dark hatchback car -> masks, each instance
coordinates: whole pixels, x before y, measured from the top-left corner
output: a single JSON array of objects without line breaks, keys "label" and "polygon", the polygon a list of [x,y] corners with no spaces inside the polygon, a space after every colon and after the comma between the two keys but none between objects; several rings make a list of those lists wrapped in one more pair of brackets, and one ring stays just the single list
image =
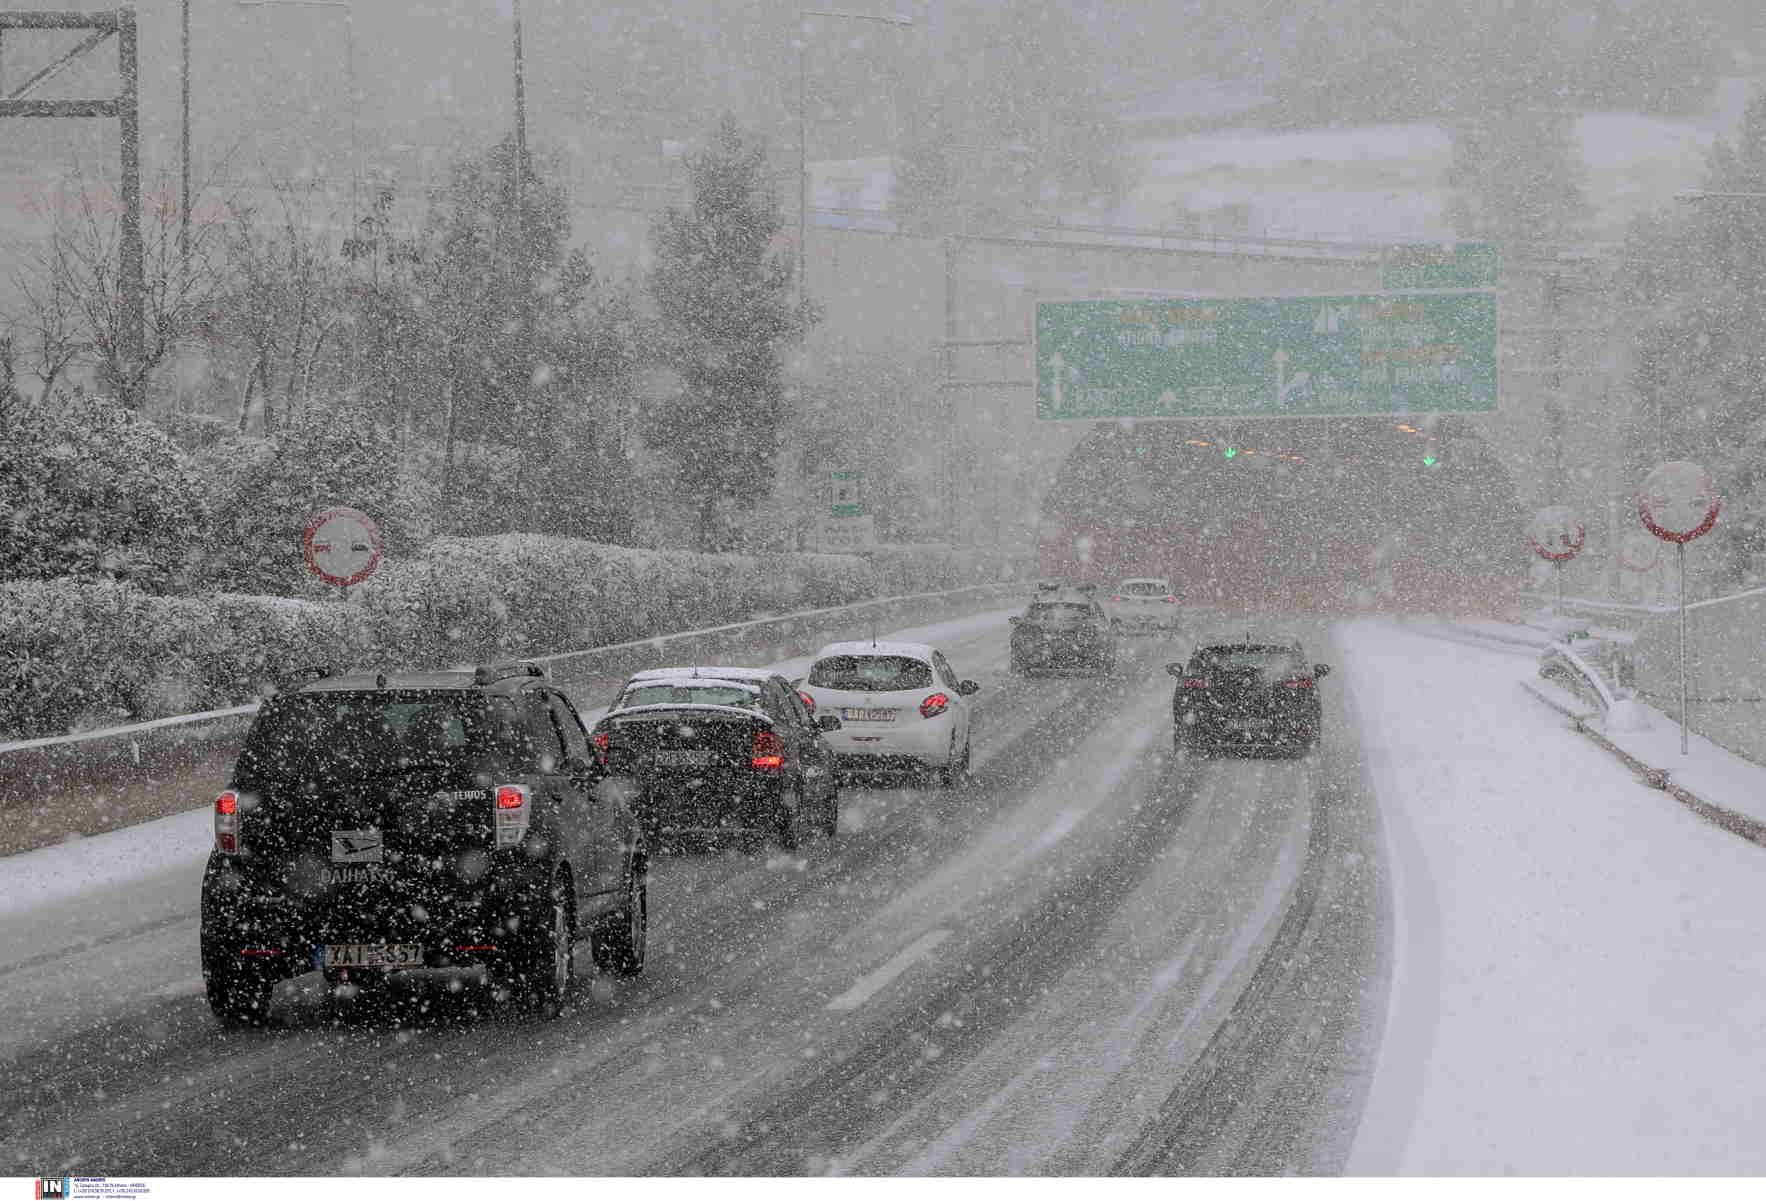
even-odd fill
[{"label": "dark hatchback car", "polygon": [[813,717],[797,692],[781,677],[761,668],[687,667],[651,669],[632,676],[594,728],[592,741],[611,778],[627,780],[631,803],[653,842],[676,845],[695,839],[735,834],[755,850],[770,837],[786,850],[797,849],[807,834],[818,831],[833,838],[838,828],[838,787],[833,754],[821,734],[841,727],[838,716]]},{"label": "dark hatchback car", "polygon": [[1322,710],[1316,683],[1330,671],[1328,665],[1309,663],[1297,639],[1251,638],[1198,644],[1187,663],[1168,664],[1167,671],[1178,679],[1173,698],[1174,746],[1180,751],[1278,750],[1299,757],[1315,747],[1322,733]]},{"label": "dark hatchback car", "polygon": [[1108,674],[1116,669],[1116,640],[1108,616],[1096,600],[1092,588],[1044,587],[1029,605],[1023,615],[1011,617],[1010,670],[1014,675],[1030,675],[1040,672],[1080,672]]},{"label": "dark hatchback car", "polygon": [[647,926],[646,851],[636,817],[602,780],[576,709],[530,664],[463,672],[328,676],[264,702],[246,737],[227,788],[214,803],[215,842],[201,889],[201,957],[208,1001],[223,1024],[262,1024],[276,982],[317,968],[332,985],[374,990],[397,978],[473,976],[549,1017],[557,1013],[572,982],[575,943],[586,934],[596,966],[615,975],[635,975],[644,965]]}]

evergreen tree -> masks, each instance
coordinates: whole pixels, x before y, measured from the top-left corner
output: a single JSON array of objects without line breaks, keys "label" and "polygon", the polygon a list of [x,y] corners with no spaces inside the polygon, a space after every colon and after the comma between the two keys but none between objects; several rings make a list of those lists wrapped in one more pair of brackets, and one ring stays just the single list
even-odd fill
[{"label": "evergreen tree", "polygon": [[701,550],[726,549],[730,533],[720,528],[720,512],[748,509],[770,493],[785,415],[781,357],[786,346],[801,339],[815,318],[809,304],[792,299],[793,262],[774,251],[782,228],[778,199],[768,178],[764,145],[726,115],[713,133],[708,148],[687,160],[692,200],[685,210],[668,208],[654,225],[655,263],[648,283],[657,313],[657,356],[680,375],[683,390],[655,414],[646,438],[679,465],[682,490],[695,504],[696,539]]}]

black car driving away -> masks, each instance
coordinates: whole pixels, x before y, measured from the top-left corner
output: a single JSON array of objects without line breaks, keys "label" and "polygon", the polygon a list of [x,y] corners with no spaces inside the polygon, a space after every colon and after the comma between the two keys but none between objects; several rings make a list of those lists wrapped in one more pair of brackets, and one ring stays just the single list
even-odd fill
[{"label": "black car driving away", "polygon": [[201,965],[210,1007],[225,1025],[262,1025],[277,981],[316,969],[344,994],[384,987],[395,978],[472,977],[550,1017],[558,1012],[571,985],[576,941],[587,935],[595,965],[613,975],[633,975],[644,966],[647,928],[646,850],[636,816],[600,778],[583,724],[569,699],[530,664],[509,664],[472,671],[326,676],[265,701],[249,729],[227,788],[214,802],[215,843],[201,887]]},{"label": "black car driving away", "polygon": [[759,667],[682,666],[648,670],[632,675],[593,730],[592,742],[612,778],[626,781],[632,804],[648,832],[657,842],[678,843],[690,838],[738,833],[753,848],[771,836],[785,850],[797,849],[806,834],[817,830],[832,838],[838,827],[838,788],[833,753],[821,735],[842,725],[835,715],[812,716],[803,700],[784,678]]},{"label": "black car driving away", "polygon": [[1010,670],[1015,676],[1054,671],[1077,671],[1101,674],[1113,673],[1116,663],[1116,640],[1107,614],[1095,599],[1095,588],[1044,584],[1023,615],[1011,617]]},{"label": "black car driving away", "polygon": [[1330,671],[1327,664],[1309,662],[1297,638],[1246,635],[1197,644],[1187,662],[1168,664],[1167,671],[1177,679],[1173,700],[1174,745],[1177,750],[1204,753],[1231,750],[1280,750],[1299,757],[1316,746],[1322,731],[1322,709],[1316,684]]}]

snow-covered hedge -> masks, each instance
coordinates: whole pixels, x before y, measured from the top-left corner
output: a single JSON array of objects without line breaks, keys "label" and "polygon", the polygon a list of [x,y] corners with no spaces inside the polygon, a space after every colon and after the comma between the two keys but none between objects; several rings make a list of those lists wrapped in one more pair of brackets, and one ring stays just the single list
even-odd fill
[{"label": "snow-covered hedge", "polygon": [[806,609],[834,607],[883,596],[947,590],[1026,575],[1027,565],[983,552],[942,547],[896,548],[867,555],[780,554],[754,557],[626,548],[539,535],[437,539],[420,555],[387,564],[346,602],[239,596],[155,597],[125,584],[66,581],[0,583],[0,741],[231,706],[254,699],[302,668],[317,665],[433,666],[583,649]]},{"label": "snow-covered hedge", "polygon": [[124,583],[60,581],[0,583],[0,740],[46,736],[69,731],[223,707],[254,698],[298,668],[319,663],[341,665],[360,660],[372,647],[372,632],[347,605],[223,595],[203,599],[153,596]]}]

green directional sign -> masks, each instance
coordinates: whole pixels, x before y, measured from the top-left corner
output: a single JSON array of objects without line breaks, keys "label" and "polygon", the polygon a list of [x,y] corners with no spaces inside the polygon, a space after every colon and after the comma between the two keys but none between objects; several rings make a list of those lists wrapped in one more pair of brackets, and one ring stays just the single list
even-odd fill
[{"label": "green directional sign", "polygon": [[1494,292],[1464,292],[1402,296],[1365,295],[1222,299],[1084,300],[1038,303],[1034,331],[1037,415],[1041,420],[1373,416],[1494,411],[1497,407],[1497,310]]},{"label": "green directional sign", "polygon": [[830,488],[830,516],[838,518],[856,518],[863,515],[862,486],[863,473],[856,470],[834,470],[829,472]]},{"label": "green directional sign", "polygon": [[1388,290],[1492,288],[1497,285],[1499,274],[1499,253],[1495,244],[1484,242],[1461,242],[1452,244],[1415,244],[1392,247],[1385,252],[1381,264],[1381,287]]}]

